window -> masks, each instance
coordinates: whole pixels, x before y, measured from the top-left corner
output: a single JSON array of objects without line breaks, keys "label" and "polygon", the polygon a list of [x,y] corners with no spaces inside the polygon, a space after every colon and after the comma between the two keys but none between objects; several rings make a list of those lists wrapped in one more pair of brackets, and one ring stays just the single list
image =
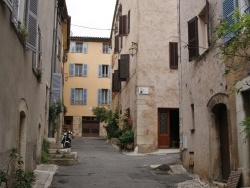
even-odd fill
[{"label": "window", "polygon": [[127,23],[127,15],[122,15],[120,16],[119,17],[119,36],[126,36],[127,34],[127,28],[128,30]]},{"label": "window", "polygon": [[246,4],[246,9],[243,11],[248,14],[250,13],[250,0],[248,0]]},{"label": "window", "polygon": [[119,92],[121,89],[121,82],[119,77],[119,73],[118,70],[115,70],[113,74],[112,75],[112,92]]},{"label": "window", "polygon": [[38,28],[38,37],[37,41],[38,39],[37,44],[38,46],[37,47],[38,51],[36,52],[32,52],[32,67],[36,72],[36,69],[40,68],[38,69],[42,68],[42,34],[39,26]]},{"label": "window", "polygon": [[98,105],[110,105],[110,90],[108,89],[98,89]]},{"label": "window", "polygon": [[61,51],[62,47],[59,37],[57,40],[57,56],[60,61],[61,59]]},{"label": "window", "polygon": [[197,58],[201,54],[205,52],[208,48],[210,44],[210,39],[209,16],[209,3],[210,2],[206,1],[206,4],[200,12],[197,18],[197,16],[196,16],[188,22],[188,43],[189,57],[189,61],[191,61]]},{"label": "window", "polygon": [[87,103],[87,89],[81,88],[71,88],[71,104],[86,105]]},{"label": "window", "polygon": [[130,59],[129,54],[123,54],[122,56],[121,54],[121,58],[122,59],[118,60],[118,65],[119,77],[121,81],[127,81],[129,78],[129,61]]},{"label": "window", "polygon": [[178,69],[178,43],[176,42],[170,42],[169,45],[169,56],[170,68],[173,69]]},{"label": "window", "polygon": [[103,43],[103,53],[106,54],[110,54],[110,51],[109,44],[105,43]]},{"label": "window", "polygon": [[[222,13],[223,19],[225,19],[228,24],[232,24],[237,22],[237,18],[234,18],[233,15],[235,10],[237,6],[237,0],[223,0],[222,7]],[[223,41],[224,43],[228,42],[230,40],[234,37],[234,33],[228,33],[224,36]]]},{"label": "window", "polygon": [[119,35],[118,35],[116,36],[115,37],[115,45],[114,52],[117,53],[119,52]]},{"label": "window", "polygon": [[110,77],[110,66],[108,65],[99,65],[98,68],[98,77]]},{"label": "window", "polygon": [[83,44],[81,43],[76,43],[75,46],[75,53],[82,53],[83,49]]},{"label": "window", "polygon": [[130,9],[128,12],[128,34],[130,31]]},{"label": "window", "polygon": [[71,63],[70,66],[70,76],[81,76],[85,77],[87,76],[87,72],[88,68],[87,64],[75,64]]},{"label": "window", "polygon": [[82,42],[84,43],[80,42],[71,42],[71,53],[87,53],[88,51],[88,43],[86,42]]},{"label": "window", "polygon": [[198,18],[196,17],[195,17],[189,21],[188,22],[188,43],[189,57],[189,61],[191,61],[199,56],[199,51],[198,34],[198,21],[197,23]]}]

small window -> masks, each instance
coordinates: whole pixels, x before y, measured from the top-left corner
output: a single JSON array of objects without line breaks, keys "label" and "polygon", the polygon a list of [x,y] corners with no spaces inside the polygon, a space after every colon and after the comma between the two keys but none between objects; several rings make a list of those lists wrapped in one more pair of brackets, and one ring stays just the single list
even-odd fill
[{"label": "small window", "polygon": [[189,61],[191,61],[195,59],[199,56],[199,49],[198,32],[198,21],[197,23],[198,18],[196,17],[195,17],[189,21],[188,22],[188,43],[189,57]]},{"label": "small window", "polygon": [[178,69],[178,43],[176,42],[170,42],[169,45],[169,56],[170,68],[173,69]]},{"label": "small window", "polygon": [[118,35],[116,36],[115,37],[115,45],[114,52],[117,53],[119,52],[119,35]]},{"label": "small window", "polygon": [[75,76],[82,76],[83,75],[82,71],[83,69],[83,65],[81,64],[75,64]]},{"label": "small window", "polygon": [[98,89],[98,105],[110,105],[110,90],[108,89]]},{"label": "small window", "polygon": [[87,89],[81,88],[72,88],[71,91],[71,104],[86,105],[87,103]]},{"label": "small window", "polygon": [[109,44],[105,43],[103,43],[103,53],[106,54],[110,54],[110,51]]},{"label": "small window", "polygon": [[99,65],[98,70],[99,68],[98,73],[98,77],[110,77],[110,66],[108,65]]},{"label": "small window", "polygon": [[76,43],[75,48],[75,52],[78,53],[82,53],[83,49],[83,44],[81,43]]},{"label": "small window", "polygon": [[127,34],[128,27],[127,22],[127,15],[121,15],[123,16],[119,16],[119,36],[126,36]]}]

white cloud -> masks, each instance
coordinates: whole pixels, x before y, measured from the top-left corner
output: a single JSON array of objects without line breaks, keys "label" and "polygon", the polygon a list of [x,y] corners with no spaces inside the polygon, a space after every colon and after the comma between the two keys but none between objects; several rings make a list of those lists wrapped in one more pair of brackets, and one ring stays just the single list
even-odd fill
[{"label": "white cloud", "polygon": [[110,35],[110,30],[97,30],[80,27],[73,26],[73,25],[77,25],[92,28],[107,29],[111,29],[114,11],[116,0],[66,0],[68,11],[68,13],[71,17],[71,30],[73,32],[73,36],[82,36],[103,37],[109,37]]}]

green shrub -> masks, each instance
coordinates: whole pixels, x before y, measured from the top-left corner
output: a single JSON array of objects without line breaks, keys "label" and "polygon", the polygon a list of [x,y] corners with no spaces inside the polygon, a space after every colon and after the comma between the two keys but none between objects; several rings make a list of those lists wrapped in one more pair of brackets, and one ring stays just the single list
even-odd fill
[{"label": "green shrub", "polygon": [[43,141],[42,149],[41,158],[41,163],[47,164],[48,162],[49,164],[49,147],[50,145],[49,140],[48,142],[45,138]]}]

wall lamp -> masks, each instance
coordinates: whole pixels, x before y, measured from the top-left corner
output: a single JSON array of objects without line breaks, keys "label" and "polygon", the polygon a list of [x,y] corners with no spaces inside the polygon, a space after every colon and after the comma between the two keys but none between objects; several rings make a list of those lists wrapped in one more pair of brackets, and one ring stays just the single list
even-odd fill
[{"label": "wall lamp", "polygon": [[68,73],[64,73],[65,82],[66,81],[68,81]]},{"label": "wall lamp", "polygon": [[130,48],[129,49],[129,54],[133,57],[137,52],[138,48],[137,43],[132,42],[132,44]]}]

